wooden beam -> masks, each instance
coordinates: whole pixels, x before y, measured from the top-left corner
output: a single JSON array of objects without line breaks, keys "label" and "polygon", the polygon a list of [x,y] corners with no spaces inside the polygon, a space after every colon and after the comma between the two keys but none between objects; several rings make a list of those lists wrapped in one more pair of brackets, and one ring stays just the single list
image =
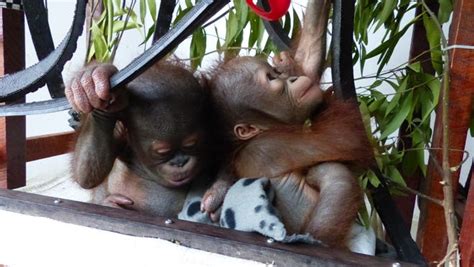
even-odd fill
[{"label": "wooden beam", "polygon": [[[25,150],[26,140],[25,117],[9,117],[5,118],[0,118],[0,188],[17,188],[25,185],[26,181],[26,173]],[[25,68],[25,48],[24,17],[23,12],[11,9],[1,8],[0,11],[0,75],[16,72]],[[16,102],[24,102],[24,98]]]},{"label": "wooden beam", "polygon": [[[449,96],[450,100],[449,111],[450,147],[451,151],[449,155],[450,166],[459,166],[464,156],[463,152],[470,119],[474,86],[474,50],[462,49],[454,49],[450,53],[451,57],[450,89]],[[420,220],[417,240],[423,253],[428,261],[439,261],[444,257],[448,243],[443,208],[428,201],[421,201],[420,208]],[[474,45],[474,19],[474,2],[470,0],[457,0],[455,4],[449,39],[450,44]],[[441,175],[435,166],[435,162],[430,158],[427,178],[423,188],[424,193],[436,198],[443,199],[442,187],[440,183]],[[441,148],[442,134],[441,109],[438,107],[433,139],[433,148]],[[459,175],[459,171],[452,174],[453,187],[456,196]],[[437,161],[441,163],[441,154],[438,150],[434,152]]]},{"label": "wooden beam", "polygon": [[166,218],[148,215],[141,213],[67,200],[61,200],[49,197],[9,190],[0,189],[0,209],[28,215],[44,217],[60,221],[133,236],[157,238],[174,241],[183,246],[234,257],[253,260],[261,262],[273,262],[278,266],[401,266],[415,266],[414,264],[398,262],[388,259],[353,253],[344,250],[332,249],[315,245],[293,244],[289,245],[277,242],[269,243],[265,237],[257,234],[226,229],[209,225],[189,222],[173,219],[173,223],[165,224]]},{"label": "wooden beam", "polygon": [[474,266],[474,203],[474,161],[472,165],[469,179],[471,180],[468,197],[467,196],[466,205],[464,211],[463,221],[460,233],[460,241],[459,241],[461,256],[461,267],[469,267]]},{"label": "wooden beam", "polygon": [[65,132],[65,133],[46,135],[33,137],[27,139],[26,150],[26,160],[27,162],[41,159],[67,153],[73,151],[73,145],[75,138],[75,132]]}]

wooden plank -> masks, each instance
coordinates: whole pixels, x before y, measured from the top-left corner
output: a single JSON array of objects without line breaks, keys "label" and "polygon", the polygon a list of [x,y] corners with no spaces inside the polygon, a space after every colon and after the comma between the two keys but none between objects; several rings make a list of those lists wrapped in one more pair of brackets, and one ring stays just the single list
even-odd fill
[{"label": "wooden plank", "polygon": [[[0,118],[0,188],[17,188],[25,185],[26,181],[26,171],[25,152],[26,140],[25,117],[10,117],[6,118]],[[9,9],[2,9],[0,11],[0,75],[11,73],[24,69],[25,65],[25,56],[24,19],[23,12]],[[16,102],[24,102],[24,98]]]},{"label": "wooden plank", "polygon": [[[449,94],[450,100],[449,109],[450,149],[464,150],[465,145],[465,141],[470,119],[474,86],[474,50],[460,49],[453,49],[451,53],[451,72],[450,77],[451,81]],[[417,240],[419,245],[428,261],[438,261],[442,259],[446,253],[446,248],[448,243],[443,208],[427,201],[422,201],[420,205],[420,220]],[[474,1],[468,0],[460,0],[456,2],[449,36],[450,44],[474,45],[474,33],[472,30],[474,27]],[[442,187],[440,183],[441,179],[441,175],[437,170],[432,159],[430,160],[428,168],[428,176],[424,185],[424,193],[433,197],[443,199]],[[437,116],[434,132],[433,141],[433,148],[441,148],[442,131],[441,116]],[[462,160],[463,156],[462,152],[452,150],[449,155],[450,161],[450,166],[458,166]],[[454,190],[456,196],[459,175],[459,171],[452,174],[452,178]],[[441,162],[441,153],[437,150],[434,154],[438,162]],[[441,109],[437,109],[437,114],[441,114]]]},{"label": "wooden plank", "polygon": [[326,247],[297,244],[288,245],[276,242],[268,243],[265,237],[252,233],[241,232],[208,225],[175,220],[170,224],[165,224],[166,218],[154,216],[150,216],[132,211],[117,209],[74,201],[64,200],[16,191],[0,189],[0,209],[28,215],[45,217],[60,221],[133,236],[157,238],[175,241],[184,246],[238,258],[249,259],[262,262],[273,262],[278,266],[400,266],[416,266],[412,264],[392,261],[392,260],[352,253],[348,251],[326,248]]},{"label": "wooden plank", "polygon": [[466,201],[466,205],[464,211],[464,215],[461,229],[460,234],[460,239],[459,241],[461,257],[461,267],[469,267],[474,266],[474,203],[474,161],[471,170],[469,178],[471,181],[469,188],[469,193]]},{"label": "wooden plank", "polygon": [[64,133],[47,135],[39,136],[27,139],[26,148],[26,160],[27,162],[45,158],[63,154],[73,151],[73,146],[75,139],[75,132],[66,132]]}]

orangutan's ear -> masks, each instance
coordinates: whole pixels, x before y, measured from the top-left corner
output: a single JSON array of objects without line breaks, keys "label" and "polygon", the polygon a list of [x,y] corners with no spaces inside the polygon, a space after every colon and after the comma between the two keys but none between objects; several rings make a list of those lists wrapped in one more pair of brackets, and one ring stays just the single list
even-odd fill
[{"label": "orangutan's ear", "polygon": [[248,140],[256,136],[263,131],[260,127],[252,124],[241,123],[234,125],[234,133],[237,138],[241,140]]}]

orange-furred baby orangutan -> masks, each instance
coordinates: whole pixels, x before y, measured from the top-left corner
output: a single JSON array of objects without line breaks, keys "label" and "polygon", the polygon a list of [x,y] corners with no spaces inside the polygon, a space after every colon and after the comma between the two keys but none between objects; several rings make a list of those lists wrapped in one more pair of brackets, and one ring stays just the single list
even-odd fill
[{"label": "orange-furred baby orangutan", "polygon": [[221,121],[224,131],[232,136],[235,141],[232,163],[233,170],[238,177],[269,177],[276,193],[275,204],[289,233],[309,233],[329,246],[343,247],[349,230],[356,217],[362,198],[362,193],[356,178],[349,168],[357,163],[368,165],[372,158],[369,145],[356,103],[333,100],[333,95],[321,92],[320,81],[325,55],[325,41],[327,22],[330,5],[330,0],[310,0],[307,9],[299,42],[293,54],[283,53],[273,59],[274,67],[270,66],[266,61],[255,57],[242,57],[233,59],[219,66],[210,79],[212,97],[222,116]]}]

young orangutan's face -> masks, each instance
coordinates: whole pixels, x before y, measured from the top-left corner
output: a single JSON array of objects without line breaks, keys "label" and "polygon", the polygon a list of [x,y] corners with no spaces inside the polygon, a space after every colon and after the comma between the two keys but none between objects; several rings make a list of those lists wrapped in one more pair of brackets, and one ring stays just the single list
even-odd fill
[{"label": "young orangutan's face", "polygon": [[244,87],[251,91],[246,93],[255,95],[251,104],[252,108],[269,115],[279,121],[290,124],[301,123],[305,121],[322,101],[323,97],[318,83],[303,75],[299,76],[292,76],[288,73],[281,73],[264,61],[255,58],[251,58],[242,63],[242,68],[246,68],[249,72],[253,74],[254,88],[250,86]]}]

